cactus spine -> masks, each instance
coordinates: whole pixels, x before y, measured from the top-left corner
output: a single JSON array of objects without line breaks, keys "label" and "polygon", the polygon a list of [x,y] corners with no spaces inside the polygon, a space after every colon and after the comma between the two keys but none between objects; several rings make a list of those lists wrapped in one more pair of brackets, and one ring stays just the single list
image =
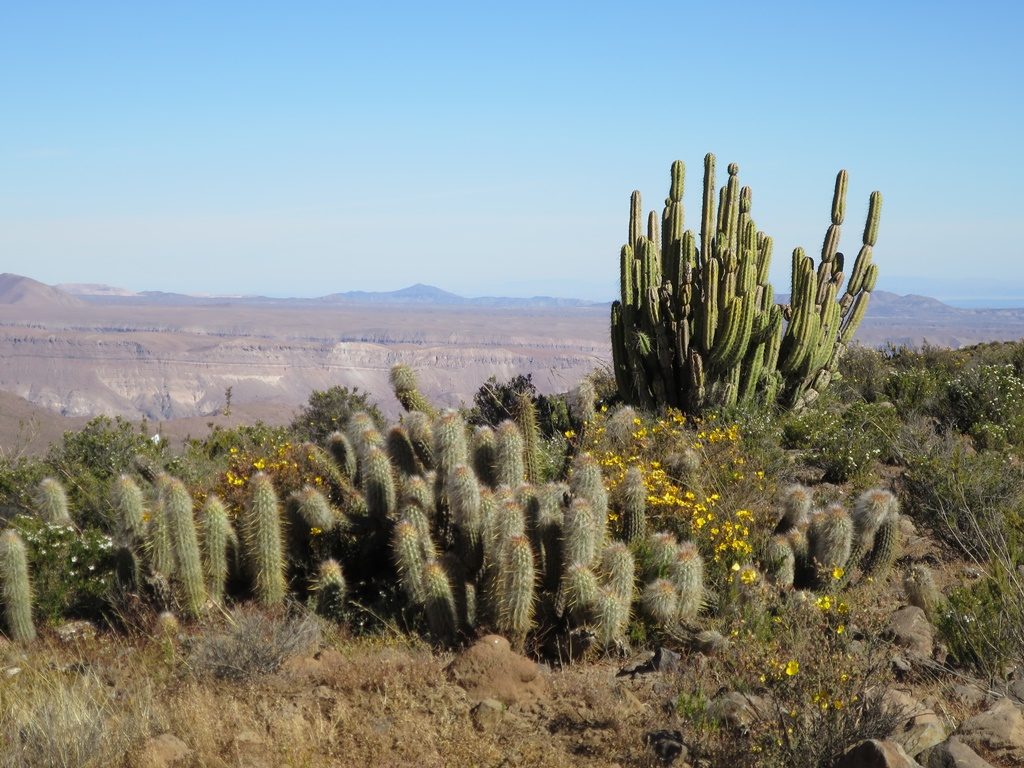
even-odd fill
[{"label": "cactus spine", "polygon": [[818,583],[827,583],[831,577],[831,572],[837,568],[844,569],[849,559],[852,547],[853,523],[845,508],[838,504],[833,504],[826,509],[817,513],[812,517],[807,534],[811,561],[816,570]]},{"label": "cactus spine", "polygon": [[25,546],[21,538],[15,530],[9,529],[0,534],[0,596],[3,604],[5,625],[10,636],[16,643],[30,643],[35,637],[35,631],[32,615],[32,592]]},{"label": "cactus spine", "polygon": [[286,588],[281,524],[278,499],[270,478],[262,473],[256,473],[250,479],[250,496],[246,511],[245,528],[246,546],[255,595],[260,603],[269,607],[279,605],[284,599]]},{"label": "cactus spine", "polygon": [[186,611],[193,617],[198,617],[202,612],[206,599],[206,590],[197,534],[194,521],[192,500],[183,483],[175,478],[168,482],[166,497],[166,509],[177,566],[177,575],[181,590],[182,602]]},{"label": "cactus spine", "polygon": [[633,555],[626,544],[621,542],[613,542],[604,547],[600,556],[599,570],[603,582],[613,593],[628,604],[632,602],[634,590],[635,572],[635,563]]},{"label": "cactus spine", "polygon": [[644,614],[657,624],[664,626],[671,626],[675,624],[679,615],[677,587],[670,580],[662,578],[650,582],[644,589],[641,600],[641,606]]},{"label": "cactus spine", "polygon": [[65,490],[63,486],[57,479],[47,477],[43,479],[39,484],[35,500],[37,509],[42,520],[48,524],[66,526],[72,524]]},{"label": "cactus spine", "polygon": [[320,615],[337,621],[343,619],[347,587],[341,567],[335,559],[328,559],[320,564],[313,586],[313,590],[316,596],[316,611]]},{"label": "cactus spine", "polygon": [[215,495],[209,495],[204,505],[201,514],[202,545],[203,563],[209,597],[216,603],[223,602],[229,572],[228,549],[233,533],[224,505]]},{"label": "cactus spine", "polygon": [[110,502],[114,517],[114,527],[118,539],[127,545],[136,543],[141,541],[144,535],[145,527],[145,510],[144,497],[141,489],[129,475],[121,474],[114,480],[110,490]]},{"label": "cactus spine", "polygon": [[370,446],[367,450],[362,471],[365,497],[368,513],[374,518],[381,521],[394,514],[396,505],[396,492],[392,466],[386,453],[377,446]]},{"label": "cactus spine", "polygon": [[437,414],[429,401],[420,393],[414,371],[409,366],[402,364],[397,364],[390,370],[390,380],[396,397],[407,412],[418,411],[432,417]]},{"label": "cactus spine", "polygon": [[645,236],[640,192],[631,194],[628,240],[620,252],[620,296],[611,309],[611,338],[615,379],[623,401],[650,409],[655,405],[669,405],[697,411],[744,402],[776,402],[797,410],[812,401],[832,380],[846,346],[864,314],[878,271],[871,261],[871,250],[877,237],[881,195],[872,193],[861,251],[843,295],[838,294],[844,280],[844,259],[837,249],[846,207],[847,172],[838,173],[831,209],[831,219],[818,267],[798,249],[794,254],[792,295],[786,311],[775,305],[768,277],[773,240],[758,230],[751,216],[751,189],[740,186],[738,165],[729,164],[727,182],[716,195],[714,155],[705,156],[703,199],[699,237],[684,228],[682,197],[685,169],[679,160],[672,164],[670,189],[659,227],[650,226]]},{"label": "cactus spine", "polygon": [[704,598],[704,572],[703,561],[695,545],[691,542],[685,542],[677,548],[675,560],[670,566],[669,577],[677,588],[679,618],[684,620],[696,618],[703,604]]},{"label": "cactus spine", "polygon": [[499,629],[521,643],[530,628],[533,616],[535,579],[534,560],[532,548],[528,539],[521,535],[510,538],[506,544],[500,576],[502,583],[501,595],[502,603],[499,615]]},{"label": "cactus spine", "polygon": [[455,600],[449,579],[443,567],[434,560],[424,564],[422,570],[422,580],[425,599],[425,609],[431,632],[438,641],[451,642],[455,637],[457,629],[457,616]]},{"label": "cactus spine", "polygon": [[339,469],[350,481],[354,481],[357,473],[357,456],[349,439],[343,432],[335,431],[328,437],[328,450]]},{"label": "cactus spine", "polygon": [[474,471],[481,482],[492,488],[496,486],[495,475],[496,453],[496,440],[494,432],[489,426],[484,425],[475,427],[471,443],[472,463]]},{"label": "cactus spine", "polygon": [[495,436],[495,482],[496,486],[518,487],[526,479],[526,470],[524,460],[524,442],[522,434],[516,423],[507,419],[498,426]]},{"label": "cactus spine", "polygon": [[642,472],[636,467],[630,467],[626,473],[621,486],[621,501],[623,533],[624,540],[628,543],[634,543],[640,541],[645,536],[646,522],[646,507],[647,491]]},{"label": "cactus spine", "polygon": [[174,574],[176,565],[170,524],[166,507],[166,492],[169,482],[169,477],[164,474],[158,475],[155,482],[156,498],[151,506],[150,517],[147,533],[148,539],[147,543],[151,570],[154,574],[168,578]]},{"label": "cactus spine", "polygon": [[524,474],[526,482],[533,484],[541,483],[541,463],[542,459],[540,446],[541,440],[538,427],[536,406],[532,396],[526,392],[521,392],[516,397],[516,422],[522,435],[523,445]]}]

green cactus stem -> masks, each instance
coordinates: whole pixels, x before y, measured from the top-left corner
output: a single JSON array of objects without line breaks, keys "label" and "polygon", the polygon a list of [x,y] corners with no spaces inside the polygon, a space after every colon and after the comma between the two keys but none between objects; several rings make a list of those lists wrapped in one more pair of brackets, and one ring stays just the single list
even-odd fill
[{"label": "green cactus stem", "polygon": [[6,630],[14,642],[26,644],[35,639],[36,634],[32,616],[32,590],[29,575],[28,560],[25,546],[19,534],[13,529],[9,529],[0,534],[0,595],[3,605]]},{"label": "green cactus stem", "polygon": [[424,605],[431,633],[438,642],[448,643],[455,640],[458,625],[455,599],[449,579],[442,565],[435,561],[424,563],[422,570],[422,581],[425,598]]},{"label": "green cactus stem", "polygon": [[491,488],[496,487],[495,465],[496,461],[496,437],[492,428],[482,424],[474,429],[471,442],[472,466],[479,480]]},{"label": "green cactus stem", "polygon": [[339,469],[350,481],[355,481],[357,473],[357,459],[355,451],[349,439],[343,432],[335,431],[328,438],[328,450]]},{"label": "green cactus stem", "polygon": [[393,469],[387,454],[377,446],[370,446],[367,450],[362,470],[365,499],[368,512],[370,516],[380,522],[395,514],[397,501]]},{"label": "green cactus stem", "polygon": [[600,554],[598,569],[602,583],[613,591],[621,599],[628,603],[632,602],[635,586],[635,561],[632,553],[627,545],[622,542],[614,542],[606,545]]},{"label": "green cactus stem", "polygon": [[182,482],[176,478],[170,480],[166,495],[166,508],[177,567],[177,573],[181,602],[187,613],[193,617],[201,616],[206,600],[206,592],[204,576],[193,514],[193,503],[189,493]]},{"label": "green cactus stem", "polygon": [[345,604],[347,593],[347,586],[341,566],[335,559],[329,558],[321,563],[312,586],[312,590],[315,595],[315,607],[318,614],[326,618],[336,621],[343,621],[345,617]]},{"label": "green cactus stem", "polygon": [[646,522],[647,488],[641,471],[636,467],[630,467],[626,472],[620,488],[620,504],[622,515],[622,528],[623,538],[626,542],[631,544],[641,541],[646,533]]},{"label": "green cactus stem", "polygon": [[838,504],[833,504],[824,510],[817,512],[811,519],[807,534],[810,557],[817,574],[817,582],[822,585],[832,580],[837,569],[844,569],[851,553],[853,532],[853,522],[845,508]]},{"label": "green cactus stem", "polygon": [[524,459],[524,442],[522,434],[517,424],[509,419],[499,425],[495,434],[495,480],[496,486],[506,486],[510,488],[516,488],[526,480],[526,469]]},{"label": "green cactus stem", "polygon": [[143,492],[130,475],[122,474],[113,480],[110,488],[109,499],[113,514],[115,537],[125,546],[135,547],[143,540],[145,532],[145,504]]},{"label": "green cactus stem", "polygon": [[522,453],[524,464],[524,474],[526,482],[536,484],[542,481],[542,468],[541,439],[537,415],[536,405],[532,396],[526,392],[522,392],[516,395],[515,409],[516,423],[523,438],[523,448]]},{"label": "green cactus stem", "polygon": [[675,584],[668,579],[661,578],[650,582],[644,589],[641,599],[641,607],[644,614],[657,625],[668,627],[675,625],[679,618],[678,596]]},{"label": "green cactus stem", "polygon": [[678,598],[679,619],[684,620],[695,619],[704,603],[704,566],[703,561],[695,545],[691,542],[684,542],[678,546],[675,559],[669,570],[669,578],[676,586]]},{"label": "green cactus stem", "polygon": [[67,497],[63,485],[56,479],[48,477],[39,482],[35,500],[37,510],[41,519],[48,524],[53,525],[68,526],[73,524],[69,512]]},{"label": "green cactus stem", "polygon": [[248,566],[252,580],[254,593],[257,599],[263,606],[272,607],[282,604],[286,591],[285,568],[281,525],[278,498],[270,478],[259,471],[250,478],[249,499],[245,510],[244,533]]},{"label": "green cactus stem", "polygon": [[229,573],[228,549],[234,536],[225,507],[216,495],[210,494],[201,510],[201,533],[203,564],[208,594],[211,600],[218,604],[223,602]]},{"label": "green cactus stem", "polygon": [[499,618],[499,629],[521,644],[532,624],[535,598],[535,576],[533,550],[526,536],[516,536],[509,539],[506,544],[499,577],[502,582],[501,598],[502,602]]},{"label": "green cactus stem", "polygon": [[390,370],[390,381],[396,397],[404,409],[408,412],[421,412],[431,417],[436,416],[436,411],[426,398],[419,391],[415,373],[409,366],[402,364],[397,364]]}]

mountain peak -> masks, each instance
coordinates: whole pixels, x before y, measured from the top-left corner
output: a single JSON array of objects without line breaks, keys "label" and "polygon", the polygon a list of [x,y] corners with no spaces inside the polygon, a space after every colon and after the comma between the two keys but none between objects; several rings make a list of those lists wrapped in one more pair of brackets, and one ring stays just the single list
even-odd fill
[{"label": "mountain peak", "polygon": [[50,286],[30,278],[12,273],[2,273],[0,277],[0,305],[20,305],[38,308],[49,306],[76,307],[84,304],[81,300],[55,287]]}]

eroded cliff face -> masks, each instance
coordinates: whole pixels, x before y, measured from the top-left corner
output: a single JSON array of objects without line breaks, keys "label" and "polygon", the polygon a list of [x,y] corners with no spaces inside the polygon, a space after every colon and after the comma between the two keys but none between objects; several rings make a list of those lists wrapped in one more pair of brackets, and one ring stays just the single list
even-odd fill
[{"label": "eroded cliff face", "polygon": [[602,311],[578,313],[573,317],[458,312],[445,319],[433,311],[418,319],[407,312],[391,319],[381,313],[354,317],[320,314],[310,311],[249,314],[180,308],[178,317],[133,312],[131,317],[90,316],[78,307],[74,316],[42,322],[0,314],[0,390],[13,392],[38,405],[68,416],[114,415],[162,420],[210,414],[224,408],[226,388],[231,387],[233,403],[273,401],[288,405],[304,404],[312,390],[344,385],[371,392],[382,408],[394,414],[399,409],[388,388],[390,366],[402,361],[417,370],[424,392],[439,404],[454,405],[471,399],[478,386],[492,374],[502,380],[519,373],[532,373],[538,388],[545,392],[564,391],[609,358]]}]

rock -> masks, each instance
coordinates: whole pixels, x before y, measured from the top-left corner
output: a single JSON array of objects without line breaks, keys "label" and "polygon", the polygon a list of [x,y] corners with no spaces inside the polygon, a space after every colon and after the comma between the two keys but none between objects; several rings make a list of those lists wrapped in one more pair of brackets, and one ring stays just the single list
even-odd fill
[{"label": "rock", "polygon": [[926,768],[994,768],[991,764],[983,759],[972,749],[954,736],[947,741],[933,747],[923,753],[921,758]]},{"label": "rock", "polygon": [[834,766],[834,768],[923,768],[920,764],[913,760],[898,743],[890,741],[867,740],[859,743],[847,751]]},{"label": "rock", "polygon": [[685,761],[688,755],[688,750],[682,740],[682,735],[680,731],[659,730],[647,733],[645,737],[645,742],[663,764],[670,765],[681,758]]},{"label": "rock", "polygon": [[883,702],[892,710],[903,713],[906,719],[888,738],[900,744],[910,756],[916,756],[925,750],[943,742],[948,737],[948,729],[934,711],[919,702],[907,693],[898,689],[889,689],[883,696]]},{"label": "rock", "polygon": [[472,708],[471,715],[475,728],[482,732],[487,732],[492,730],[501,722],[504,712],[504,707],[500,702],[493,699],[485,699]]},{"label": "rock", "polygon": [[497,635],[489,635],[480,639],[455,659],[448,668],[449,674],[456,684],[464,688],[471,697],[479,699],[495,699],[506,706],[528,702],[545,695],[547,691],[547,682],[536,663],[512,651],[509,642],[504,638]]},{"label": "rock", "polygon": [[270,752],[270,746],[265,738],[250,730],[243,730],[236,734],[232,742],[232,752],[238,764],[247,766],[247,768],[271,768],[273,761]]},{"label": "rock", "polygon": [[988,694],[986,689],[980,683],[975,685],[963,684],[954,684],[951,689],[953,696],[964,704],[974,708],[979,708],[985,705],[988,700]]},{"label": "rock", "polygon": [[906,606],[896,611],[891,618],[885,631],[887,636],[897,645],[921,657],[928,658],[932,656],[934,648],[934,629],[922,609],[916,606]]},{"label": "rock", "polygon": [[656,672],[673,672],[677,670],[681,661],[681,655],[660,645],[653,653],[649,653],[624,665],[617,673],[617,677],[627,676],[632,677],[643,674],[648,674]]},{"label": "rock", "polygon": [[139,768],[173,768],[186,765],[191,759],[192,751],[185,743],[171,733],[166,733],[159,736],[149,739],[143,746],[136,764]]},{"label": "rock", "polygon": [[986,711],[969,719],[962,725],[957,734],[961,740],[985,758],[1003,762],[1009,765],[1024,765],[1024,715],[1016,704],[1008,699],[1002,699]]},{"label": "rock", "polygon": [[65,644],[82,641],[86,641],[95,638],[97,630],[93,624],[87,621],[82,620],[80,621],[71,621],[63,623],[56,627],[54,631],[59,641]]},{"label": "rock", "polygon": [[708,706],[708,714],[711,719],[731,728],[742,731],[746,730],[752,724],[759,714],[766,711],[765,702],[760,696],[743,694],[735,691],[731,691],[720,694],[713,699]]},{"label": "rock", "polygon": [[1007,694],[1018,703],[1024,703],[1024,667],[1017,667],[1010,676],[1007,688]]}]

